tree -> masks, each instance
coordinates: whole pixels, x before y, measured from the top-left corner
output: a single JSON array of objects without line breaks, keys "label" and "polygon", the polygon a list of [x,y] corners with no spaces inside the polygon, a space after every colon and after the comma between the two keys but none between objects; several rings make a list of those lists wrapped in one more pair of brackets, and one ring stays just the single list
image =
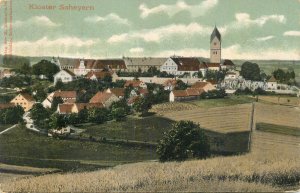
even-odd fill
[{"label": "tree", "polygon": [[207,158],[210,154],[210,146],[207,137],[202,129],[196,124],[191,121],[179,121],[173,125],[172,129],[165,133],[164,133],[163,137],[159,142],[157,149],[157,152],[159,156],[159,160],[162,162],[169,161],[182,161],[188,158],[190,153],[194,158]]},{"label": "tree", "polygon": [[129,114],[131,110],[127,103],[125,99],[123,98],[122,100],[116,101],[112,103],[110,107],[110,108],[112,112],[112,109],[120,108],[124,109],[125,113],[125,115]]},{"label": "tree", "polygon": [[88,110],[88,118],[87,118],[89,122],[98,123],[100,123],[98,124],[104,123],[104,122],[109,120],[109,111],[105,108],[92,108]]},{"label": "tree", "polygon": [[126,116],[126,112],[124,108],[122,107],[115,107],[117,108],[112,108],[111,112],[112,116],[112,118],[116,120],[116,121],[120,121],[124,120]]},{"label": "tree", "polygon": [[55,113],[51,115],[50,118],[49,124],[50,128],[57,129],[61,129],[61,128],[66,126],[67,124],[67,123],[66,119],[64,115],[61,115],[57,113]]},{"label": "tree", "polygon": [[23,117],[24,112],[23,108],[20,106],[15,106],[17,107],[13,107],[5,109],[0,110],[0,123],[5,124],[15,124],[23,121],[22,115]]},{"label": "tree", "polygon": [[15,69],[15,72],[19,74],[22,74],[26,76],[31,74],[32,70],[32,69],[29,63],[23,63],[19,69]]},{"label": "tree", "polygon": [[88,110],[85,108],[83,109],[80,111],[79,110],[78,117],[78,122],[80,123],[84,123],[88,121]]},{"label": "tree", "polygon": [[177,80],[175,88],[175,90],[186,90],[184,89],[188,88],[188,85],[181,80]]},{"label": "tree", "polygon": [[241,69],[241,73],[240,71],[241,76],[247,80],[250,80],[257,81],[261,80],[260,73],[260,69],[258,65],[259,64],[248,62],[246,62],[242,64]]},{"label": "tree", "polygon": [[52,103],[51,106],[51,111],[53,111],[53,112],[57,110],[58,104],[60,104],[64,103],[63,99],[60,97],[53,97]]},{"label": "tree", "polygon": [[33,66],[32,71],[33,69],[33,74],[37,75],[37,76],[41,75],[45,75],[48,79],[52,81],[53,79],[53,75],[55,75],[60,70],[58,66],[47,60],[41,60],[41,61],[34,65]]},{"label": "tree", "polygon": [[38,103],[34,104],[30,112],[30,117],[35,121],[42,121],[46,119],[47,118],[49,118],[49,112],[45,109],[41,103]]},{"label": "tree", "polygon": [[152,102],[150,97],[141,97],[134,103],[133,107],[136,111],[141,113],[141,116],[145,116],[148,112],[150,108],[151,110],[152,104]]}]

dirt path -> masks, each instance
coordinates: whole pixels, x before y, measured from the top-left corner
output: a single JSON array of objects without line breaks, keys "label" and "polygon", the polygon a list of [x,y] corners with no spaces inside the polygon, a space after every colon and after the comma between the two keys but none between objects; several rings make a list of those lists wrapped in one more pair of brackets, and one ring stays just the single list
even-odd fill
[{"label": "dirt path", "polygon": [[18,124],[16,124],[6,129],[1,132],[0,131],[0,135],[16,127]]}]

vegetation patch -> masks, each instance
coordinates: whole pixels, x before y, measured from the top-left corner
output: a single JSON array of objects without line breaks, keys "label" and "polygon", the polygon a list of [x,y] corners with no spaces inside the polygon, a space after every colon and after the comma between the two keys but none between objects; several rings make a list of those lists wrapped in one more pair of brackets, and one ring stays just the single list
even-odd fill
[{"label": "vegetation patch", "polygon": [[83,163],[83,161],[92,161],[93,163],[97,163],[101,166],[104,163],[110,162],[110,165],[117,165],[122,163],[135,162],[146,160],[152,160],[157,158],[154,148],[136,147],[127,146],[92,142],[86,141],[60,140],[36,134],[28,130],[21,126],[20,126],[0,136],[0,157],[4,163],[8,164],[23,165],[27,165],[35,167],[51,167],[64,168],[66,166],[68,170],[74,168],[67,166],[73,164],[75,169],[82,167],[82,165],[77,163],[78,162]]},{"label": "vegetation patch", "polygon": [[291,127],[282,125],[278,125],[267,123],[257,123],[256,125],[256,129],[260,131],[276,133],[280,134],[296,136],[300,136],[300,128],[295,127]]}]

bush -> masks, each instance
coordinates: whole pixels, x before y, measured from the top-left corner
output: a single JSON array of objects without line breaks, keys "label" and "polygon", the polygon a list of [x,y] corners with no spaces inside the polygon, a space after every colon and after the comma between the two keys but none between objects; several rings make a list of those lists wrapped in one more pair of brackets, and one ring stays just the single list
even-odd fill
[{"label": "bush", "polygon": [[219,89],[221,90],[213,90],[206,92],[202,93],[200,96],[200,98],[205,99],[211,99],[224,98],[226,95],[227,97],[227,95],[224,89]]},{"label": "bush", "polygon": [[162,140],[160,140],[157,148],[157,152],[159,156],[159,160],[163,162],[168,161],[182,161],[188,158],[190,153],[194,158],[204,158],[210,155],[210,148],[209,144],[208,139],[203,130],[196,124],[191,121],[181,121],[174,124],[172,129],[165,133]]}]

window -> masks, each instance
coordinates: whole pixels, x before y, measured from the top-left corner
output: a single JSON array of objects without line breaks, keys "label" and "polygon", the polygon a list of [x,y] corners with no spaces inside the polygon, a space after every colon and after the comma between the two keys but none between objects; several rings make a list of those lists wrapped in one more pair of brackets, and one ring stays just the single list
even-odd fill
[{"label": "window", "polygon": [[215,43],[214,41],[214,45],[217,45],[216,41]]}]

